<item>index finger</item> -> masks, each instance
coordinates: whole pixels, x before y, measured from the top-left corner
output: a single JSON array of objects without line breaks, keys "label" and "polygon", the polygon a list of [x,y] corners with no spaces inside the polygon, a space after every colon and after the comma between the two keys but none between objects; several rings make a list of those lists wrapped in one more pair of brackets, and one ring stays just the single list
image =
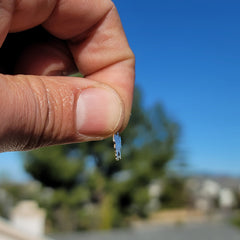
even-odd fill
[{"label": "index finger", "polygon": [[125,113],[124,123],[122,129],[126,126],[130,116],[132,101],[135,74],[134,67],[135,63],[134,56],[129,46],[116,8],[112,2],[108,0],[93,0],[89,1],[81,0],[60,0],[56,5],[51,15],[42,25],[51,33],[58,38],[67,40],[79,71],[89,80],[96,80],[110,86],[116,90],[124,103]]}]

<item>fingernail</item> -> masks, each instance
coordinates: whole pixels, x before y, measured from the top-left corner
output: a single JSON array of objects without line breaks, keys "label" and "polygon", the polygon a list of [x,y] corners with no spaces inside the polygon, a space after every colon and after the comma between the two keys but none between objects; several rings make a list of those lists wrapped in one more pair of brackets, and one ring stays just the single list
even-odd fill
[{"label": "fingernail", "polygon": [[76,126],[79,133],[89,136],[106,136],[114,132],[120,125],[123,120],[123,107],[120,99],[118,95],[114,91],[110,89],[98,88],[88,88],[81,92],[77,101],[76,114]]}]

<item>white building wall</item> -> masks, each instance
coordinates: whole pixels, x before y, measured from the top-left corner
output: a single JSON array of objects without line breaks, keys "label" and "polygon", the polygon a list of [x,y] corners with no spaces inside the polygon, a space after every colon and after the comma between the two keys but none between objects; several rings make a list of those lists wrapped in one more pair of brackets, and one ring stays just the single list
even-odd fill
[{"label": "white building wall", "polygon": [[16,238],[13,238],[3,234],[4,233],[0,233],[0,240],[16,240]]},{"label": "white building wall", "polygon": [[234,207],[236,202],[236,200],[234,194],[231,189],[226,188],[222,188],[224,189],[221,189],[219,196],[219,204],[221,208],[225,209],[229,209]]},{"label": "white building wall", "polygon": [[45,228],[45,213],[43,210],[38,207],[37,203],[36,203],[32,201],[21,201],[15,208],[12,212],[11,219],[12,224],[15,228],[33,236],[44,236]]}]

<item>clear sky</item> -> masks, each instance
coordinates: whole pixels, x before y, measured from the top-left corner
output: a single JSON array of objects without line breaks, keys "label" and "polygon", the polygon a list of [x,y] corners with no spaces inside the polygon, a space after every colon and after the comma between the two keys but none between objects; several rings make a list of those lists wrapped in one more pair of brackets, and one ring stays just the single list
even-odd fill
[{"label": "clear sky", "polygon": [[[214,173],[223,173],[240,175],[240,59],[240,0],[227,0],[182,0],[168,0],[164,1],[158,0],[115,0],[130,44],[136,56],[136,84],[143,89],[145,105],[147,107],[157,102],[163,103],[169,115],[181,124],[182,130],[180,146],[191,169],[198,171],[206,171]],[[17,153],[5,153],[0,156],[0,169],[5,170],[12,169],[9,174],[19,179],[22,166]]]}]

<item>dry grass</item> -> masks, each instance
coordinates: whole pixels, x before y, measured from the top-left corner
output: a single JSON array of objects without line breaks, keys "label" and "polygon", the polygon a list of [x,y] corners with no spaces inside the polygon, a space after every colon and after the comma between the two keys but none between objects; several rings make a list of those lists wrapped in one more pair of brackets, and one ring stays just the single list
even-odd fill
[{"label": "dry grass", "polygon": [[144,224],[152,225],[167,224],[181,224],[191,222],[201,222],[207,220],[207,215],[202,212],[198,210],[180,209],[175,209],[171,210],[162,210],[158,212],[151,215],[150,218],[144,221],[142,220],[136,220],[132,222],[132,226],[135,227],[139,227],[143,225]]}]

